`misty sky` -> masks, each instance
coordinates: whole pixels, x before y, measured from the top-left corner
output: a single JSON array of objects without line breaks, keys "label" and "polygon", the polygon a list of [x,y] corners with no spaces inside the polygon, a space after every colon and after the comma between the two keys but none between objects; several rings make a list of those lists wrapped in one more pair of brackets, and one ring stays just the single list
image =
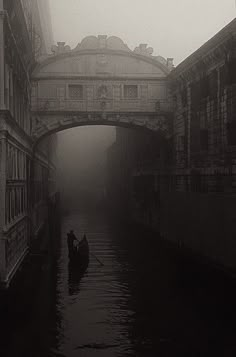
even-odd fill
[{"label": "misty sky", "polygon": [[85,37],[89,35],[95,35],[102,34],[120,36],[128,46],[132,49],[142,43],[146,43],[154,48],[155,54],[165,57],[174,57],[176,65],[180,62],[210,38],[236,16],[236,9],[235,0],[118,0],[50,0],[51,6],[53,29],[55,42],[60,41],[64,41],[73,47]]}]

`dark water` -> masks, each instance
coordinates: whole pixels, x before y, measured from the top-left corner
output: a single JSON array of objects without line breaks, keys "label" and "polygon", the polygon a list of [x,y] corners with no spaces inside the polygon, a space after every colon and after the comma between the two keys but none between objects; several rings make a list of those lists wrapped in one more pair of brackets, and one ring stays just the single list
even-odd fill
[{"label": "dark water", "polygon": [[[164,242],[158,241],[157,236],[133,227],[121,226],[117,223],[111,223],[105,215],[99,214],[88,215],[76,213],[65,217],[62,222],[61,245],[57,263],[56,281],[49,279],[51,291],[46,288],[47,264],[43,268],[43,277],[32,312],[27,317],[23,312],[18,329],[8,326],[9,332],[15,336],[11,342],[0,356],[23,357],[107,357],[130,356],[134,357],[179,356],[236,356],[236,334],[235,293],[234,285],[226,280],[221,274],[198,268],[189,262],[182,260],[176,250]],[[68,265],[66,233],[72,228],[81,239],[83,233],[87,233],[91,254],[88,269],[83,274]],[[49,294],[54,296],[48,309]],[[104,264],[103,266],[96,260],[95,256]]]},{"label": "dark water", "polygon": [[[186,353],[193,356],[202,356],[212,352],[216,355],[232,351],[234,343],[234,332],[229,322],[233,322],[231,309],[224,309],[230,299],[223,300],[217,297],[220,293],[212,281],[219,278],[209,274],[206,279],[205,273],[196,272],[188,263],[182,264],[175,250],[158,241],[157,237],[145,231],[141,232],[133,228],[122,227],[110,223],[106,217],[101,215],[86,215],[74,214],[64,219],[62,227],[62,238],[72,226],[79,236],[86,232],[89,242],[91,252],[90,263],[88,269],[82,278],[74,271],[69,269],[68,264],[66,241],[62,239],[61,255],[59,261],[59,269],[57,281],[57,292],[58,296],[57,309],[61,318],[57,330],[58,335],[55,355],[69,357],[102,356],[100,357],[131,356],[139,357],[182,355]],[[95,259],[94,255],[105,265],[103,266]]]}]

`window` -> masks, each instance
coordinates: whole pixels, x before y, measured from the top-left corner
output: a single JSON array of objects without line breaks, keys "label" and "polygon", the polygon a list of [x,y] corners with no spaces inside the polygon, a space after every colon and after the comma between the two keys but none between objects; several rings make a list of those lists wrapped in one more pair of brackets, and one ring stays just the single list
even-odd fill
[{"label": "window", "polygon": [[83,99],[83,86],[81,85],[69,85],[68,90],[69,88],[69,98],[72,99],[76,100],[77,99]]},{"label": "window", "polygon": [[207,98],[209,96],[210,92],[210,85],[209,76],[204,76],[200,81],[200,99]]},{"label": "window", "polygon": [[136,85],[125,85],[124,88],[124,97],[128,99],[134,99],[138,97],[138,86]]},{"label": "window", "polygon": [[183,135],[181,135],[177,137],[177,151],[184,151],[185,149],[185,136]]},{"label": "window", "polygon": [[227,125],[227,127],[228,145],[233,146],[235,146],[236,144],[236,120],[234,120],[230,122]]},{"label": "window", "polygon": [[234,58],[233,58],[228,62],[227,67],[228,67],[229,79],[229,84],[235,84],[236,82],[236,72],[235,74],[236,59]]},{"label": "window", "polygon": [[198,82],[193,82],[191,85],[191,99],[192,109],[195,110],[199,105],[199,103],[201,99],[201,90],[200,81],[196,81]]},{"label": "window", "polygon": [[188,101],[187,92],[187,88],[184,88],[181,92],[181,98],[182,106],[184,107],[186,106]]},{"label": "window", "polygon": [[206,151],[208,150],[208,130],[206,129],[200,129],[200,146],[201,150]]},{"label": "window", "polygon": [[208,77],[209,79],[209,93],[212,99],[213,98],[217,96],[218,86],[218,74],[217,70],[213,70],[209,75]]}]

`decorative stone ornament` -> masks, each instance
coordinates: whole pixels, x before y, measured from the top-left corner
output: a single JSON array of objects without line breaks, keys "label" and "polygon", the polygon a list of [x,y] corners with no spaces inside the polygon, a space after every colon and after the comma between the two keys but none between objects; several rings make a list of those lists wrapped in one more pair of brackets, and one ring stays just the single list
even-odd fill
[{"label": "decorative stone ornament", "polygon": [[65,42],[57,42],[57,45],[52,46],[52,51],[54,55],[57,55],[65,53],[72,51],[71,50],[70,46],[66,45],[65,46]]},{"label": "decorative stone ornament", "polygon": [[153,48],[149,47],[147,47],[147,44],[140,44],[138,48],[137,46],[134,51],[135,53],[140,54],[146,56],[152,56],[153,52]]},{"label": "decorative stone ornament", "polygon": [[132,113],[124,113],[120,114],[107,112],[106,109],[106,103],[107,102],[103,101],[100,103],[101,107],[101,111],[94,113],[83,113],[76,115],[60,115],[50,116],[50,114],[46,114],[42,117],[38,116],[34,116],[33,120],[32,137],[35,143],[39,140],[50,133],[63,130],[75,126],[94,124],[96,125],[103,124],[106,120],[107,125],[111,125],[124,126],[132,128],[143,127],[153,131],[162,133],[166,137],[170,134],[170,130],[169,119],[162,115],[157,115],[154,117],[144,113],[138,116]]},{"label": "decorative stone ornament", "polygon": [[106,103],[107,102],[103,101],[101,103],[101,109],[103,112],[106,108]]},{"label": "decorative stone ornament", "polygon": [[108,91],[107,86],[103,85],[99,87],[98,90],[98,98],[102,99],[106,99],[108,96]]}]

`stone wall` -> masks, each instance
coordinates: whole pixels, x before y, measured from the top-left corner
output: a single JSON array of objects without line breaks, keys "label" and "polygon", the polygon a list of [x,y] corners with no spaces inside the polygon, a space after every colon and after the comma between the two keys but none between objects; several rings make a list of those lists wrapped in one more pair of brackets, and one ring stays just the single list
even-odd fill
[{"label": "stone wall", "polygon": [[235,115],[236,103],[236,77],[235,73],[236,65],[236,53],[235,49],[236,43],[235,33],[236,29],[236,21],[234,20],[223,30],[175,69],[170,75],[175,110],[173,136],[174,142],[175,161],[174,170],[175,174],[182,173],[186,174],[192,171],[207,175],[214,174],[224,174],[229,173],[236,174],[236,119]]},{"label": "stone wall", "polygon": [[235,50],[236,40],[236,20],[233,20],[230,24],[177,67],[170,75],[175,113],[173,127],[173,164],[170,175],[166,177],[166,184],[160,187],[161,198],[160,205],[160,230],[162,235],[171,240],[180,242],[195,253],[202,255],[221,265],[235,269],[236,245],[236,134],[236,118],[235,114],[236,104],[236,54]]},{"label": "stone wall", "polygon": [[191,250],[193,254],[203,256],[215,264],[220,265],[235,271],[236,267],[236,223],[236,196],[220,194],[207,194],[207,195],[196,193],[171,192],[171,193],[164,192],[161,194],[160,211],[160,230],[163,237],[176,243],[180,246]]},{"label": "stone wall", "polygon": [[[20,1],[3,1],[5,11],[0,13],[0,61],[0,181],[0,285],[7,287],[28,251],[31,239],[38,226],[45,224],[47,208],[46,204],[47,198],[44,192],[48,191],[48,179],[50,172],[55,169],[50,159],[51,152],[48,151],[48,142],[44,143],[33,152],[33,142],[31,136],[32,126],[30,112],[30,96],[31,92],[30,71],[35,59],[35,53],[32,45],[24,15],[24,10]],[[36,160],[40,172],[45,171],[44,180],[41,174],[33,178],[34,167]],[[36,203],[32,200],[34,191],[32,186],[35,182],[41,181],[35,189],[38,199]],[[12,12],[16,16],[11,16]]]}]

